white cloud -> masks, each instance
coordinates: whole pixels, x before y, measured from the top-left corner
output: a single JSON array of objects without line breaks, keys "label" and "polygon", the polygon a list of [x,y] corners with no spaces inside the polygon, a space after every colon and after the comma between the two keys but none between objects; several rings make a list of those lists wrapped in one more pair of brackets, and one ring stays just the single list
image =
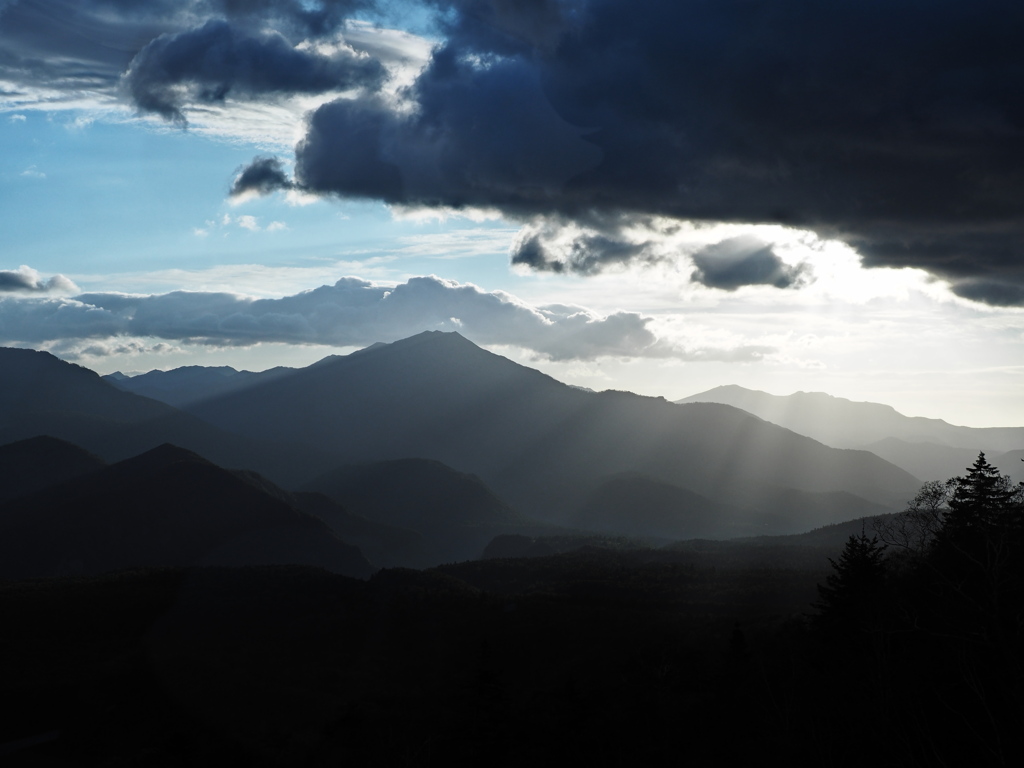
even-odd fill
[{"label": "white cloud", "polygon": [[40,348],[66,360],[74,362],[94,360],[113,357],[125,357],[136,358],[140,356],[167,355],[181,352],[183,348],[166,342],[131,338],[90,340],[70,339],[40,344]]},{"label": "white cloud", "polygon": [[44,279],[39,272],[26,265],[22,265],[16,270],[0,270],[0,294],[20,293],[25,294],[53,294],[72,293],[80,289],[65,275],[59,274]]},{"label": "white cloud", "polygon": [[652,332],[652,319],[633,312],[618,312],[602,315],[574,305],[532,306],[503,291],[487,292],[475,286],[433,277],[417,277],[391,287],[351,277],[288,297],[259,299],[228,292],[198,292],[176,291],[167,294],[139,295],[107,293],[82,294],[73,299],[0,302],[0,332],[4,342],[37,343],[76,339],[150,338],[213,346],[248,346],[264,342],[358,347],[377,341],[392,341],[426,330],[457,330],[478,343],[517,346],[547,360],[590,360],[606,357],[646,357],[703,360],[756,359],[766,352],[748,345],[717,350],[705,341],[692,346],[681,346]]},{"label": "white cloud", "polygon": [[458,229],[402,236],[395,239],[399,245],[391,250],[397,255],[413,257],[417,256],[447,260],[505,253],[516,232],[515,228],[481,228]]},{"label": "white cloud", "polygon": [[37,166],[33,165],[19,173],[23,177],[38,179],[46,179],[46,174],[38,170]]}]

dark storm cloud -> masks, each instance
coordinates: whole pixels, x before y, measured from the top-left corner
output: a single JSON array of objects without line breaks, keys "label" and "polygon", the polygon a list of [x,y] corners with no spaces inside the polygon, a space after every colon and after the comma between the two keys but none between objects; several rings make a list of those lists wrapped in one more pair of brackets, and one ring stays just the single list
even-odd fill
[{"label": "dark storm cloud", "polygon": [[657,249],[657,243],[652,239],[630,239],[622,232],[627,225],[656,236],[658,228],[653,222],[642,217],[619,216],[615,217],[600,217],[589,216],[581,218],[584,230],[575,222],[557,217],[534,222],[527,226],[512,245],[510,254],[512,263],[524,265],[538,271],[567,272],[588,275],[597,273],[614,266],[638,262],[649,263],[666,260],[669,256]]},{"label": "dark storm cloud", "polygon": [[283,164],[279,159],[272,157],[257,157],[246,167],[239,169],[239,173],[234,181],[229,194],[233,197],[239,197],[251,194],[264,195],[276,190],[288,189],[293,186],[285,172]]},{"label": "dark storm cloud", "polygon": [[996,306],[1024,306],[1024,287],[1021,283],[1007,282],[999,280],[969,279],[956,282],[952,285],[954,293],[964,298],[985,303]]},{"label": "dark storm cloud", "polygon": [[162,35],[150,43],[134,58],[124,79],[133,101],[139,108],[178,122],[184,122],[183,104],[197,102],[222,102],[228,95],[248,97],[269,94],[320,93],[327,91],[380,86],[385,74],[380,63],[347,50],[328,56],[309,50],[298,50],[276,31],[249,36],[236,30],[227,21],[211,20],[200,28],[176,34]]},{"label": "dark storm cloud", "polygon": [[[439,1],[448,37],[408,95],[414,106],[411,116],[371,102],[337,102],[320,108],[297,150],[297,181],[316,192],[424,205],[497,206],[513,217],[555,213],[565,217],[628,213],[702,220],[791,224],[852,243],[872,266],[918,266],[955,282],[978,278],[1024,285],[1024,84],[1024,6],[1000,0],[918,2],[865,0],[812,3],[801,0],[659,0],[510,3]],[[525,243],[520,263],[548,265],[538,243]]]},{"label": "dark storm cloud", "polygon": [[[324,105],[313,113],[296,151],[294,183],[310,192],[414,205],[495,208],[526,222],[541,214],[571,221],[622,216],[788,224],[854,245],[869,266],[922,267],[973,300],[1015,304],[1024,269],[1024,4],[1008,0],[833,0],[422,0],[434,12],[441,39],[428,65],[398,103],[373,92]],[[327,59],[299,42],[336,33],[353,13],[389,13],[390,3],[283,0],[13,0],[0,8],[0,76],[19,85],[75,90],[112,88],[135,58],[129,84],[140,106],[177,118],[188,103],[235,95],[257,98],[374,84],[379,74],[359,66],[363,59]],[[585,244],[575,260],[545,255],[551,239],[523,243],[519,263],[586,272],[650,255],[611,236]],[[185,50],[215,54],[208,60],[187,57]]]},{"label": "dark storm cloud", "polygon": [[426,4],[441,11],[438,24],[445,38],[453,44],[476,52],[492,52],[504,55],[530,52],[534,50],[549,51],[557,45],[561,36],[578,21],[580,12],[585,3],[574,0],[426,0]]},{"label": "dark storm cloud", "polygon": [[315,3],[298,0],[106,0],[8,0],[0,5],[0,75],[26,86],[42,86],[65,90],[114,88],[134,57],[160,35],[180,33],[200,27],[209,20],[227,20],[233,27],[250,36],[272,29],[295,43],[305,39],[334,34],[353,12],[373,9],[377,0],[324,0]]},{"label": "dark storm cloud", "polygon": [[692,279],[708,287],[731,291],[747,285],[767,285],[782,289],[795,287],[808,278],[806,266],[800,265],[787,265],[773,250],[772,245],[750,236],[739,236],[708,246],[692,256],[696,269]]},{"label": "dark storm cloud", "polygon": [[566,182],[599,162],[601,153],[558,115],[545,96],[535,69],[521,59],[498,59],[485,63],[459,59],[440,49],[409,94],[415,97],[417,108],[413,113],[399,112],[377,97],[336,100],[317,109],[309,119],[307,134],[296,150],[296,181],[308,191],[380,199],[390,202],[460,207],[483,204],[532,209],[545,199],[555,204],[558,191]]}]

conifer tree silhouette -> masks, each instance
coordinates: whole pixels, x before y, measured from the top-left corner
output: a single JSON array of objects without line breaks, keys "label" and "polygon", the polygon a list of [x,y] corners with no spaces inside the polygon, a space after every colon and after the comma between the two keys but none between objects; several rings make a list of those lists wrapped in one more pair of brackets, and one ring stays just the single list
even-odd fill
[{"label": "conifer tree silhouette", "polygon": [[1012,523],[1019,489],[1013,486],[1009,477],[1002,475],[997,468],[988,463],[983,452],[980,452],[974,464],[968,468],[968,475],[956,479],[954,492],[949,500],[949,508],[944,521],[942,533],[944,538],[972,540],[996,534],[1001,529]]},{"label": "conifer tree silhouette", "polygon": [[814,606],[818,611],[818,621],[825,626],[845,625],[850,626],[862,626],[874,614],[886,580],[886,567],[884,559],[885,545],[880,544],[877,537],[868,538],[863,530],[859,536],[851,534],[837,560],[828,558],[835,572],[826,577],[826,585],[817,585],[820,599]]}]

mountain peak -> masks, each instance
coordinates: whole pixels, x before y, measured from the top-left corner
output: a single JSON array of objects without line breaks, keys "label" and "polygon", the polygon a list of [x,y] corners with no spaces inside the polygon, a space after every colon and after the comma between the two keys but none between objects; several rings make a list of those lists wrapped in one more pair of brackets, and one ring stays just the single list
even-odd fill
[{"label": "mountain peak", "polygon": [[472,348],[479,349],[479,347],[456,331],[427,330],[415,335],[392,343],[390,347],[408,347],[425,344],[433,346]]},{"label": "mountain peak", "polygon": [[117,467],[126,467],[136,471],[153,471],[163,469],[173,464],[186,463],[213,465],[207,459],[189,450],[170,443],[164,443],[141,454],[118,463]]}]

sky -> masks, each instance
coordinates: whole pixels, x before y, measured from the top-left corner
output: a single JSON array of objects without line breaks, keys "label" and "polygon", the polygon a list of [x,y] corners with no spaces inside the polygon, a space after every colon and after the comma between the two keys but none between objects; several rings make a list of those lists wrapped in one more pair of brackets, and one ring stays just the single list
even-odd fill
[{"label": "sky", "polygon": [[729,383],[772,392],[819,391],[969,426],[1024,425],[1024,48],[1024,5],[998,0],[835,0],[420,0],[0,0],[0,345],[40,348],[103,373],[202,364],[261,370],[276,365],[306,365],[322,357],[431,330],[455,330],[484,347],[572,384],[676,399]]}]

